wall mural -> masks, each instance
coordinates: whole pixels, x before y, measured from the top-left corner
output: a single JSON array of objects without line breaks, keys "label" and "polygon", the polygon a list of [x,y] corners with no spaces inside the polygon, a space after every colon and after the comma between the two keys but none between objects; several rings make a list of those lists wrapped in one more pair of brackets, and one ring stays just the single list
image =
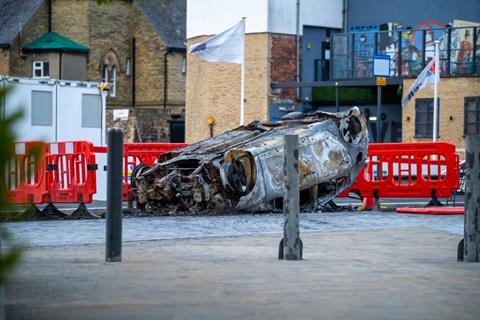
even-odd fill
[{"label": "wall mural", "polygon": [[[379,46],[377,52],[391,56],[391,76],[405,76],[417,76],[425,64],[434,57],[434,41],[439,40],[441,72],[453,74],[468,74],[476,71],[473,64],[474,48],[474,27],[479,27],[480,23],[460,20],[457,19],[446,25],[438,21],[431,20],[423,22],[413,28],[394,23],[386,23],[379,26],[356,26],[349,28],[349,35],[339,35],[333,39],[334,55],[333,75],[335,79],[350,78],[367,78],[373,76],[372,56],[375,52],[375,45]],[[480,69],[480,36],[478,36],[476,51],[477,69]],[[351,59],[352,45],[353,43],[353,64]],[[401,46],[400,55],[399,46]]]}]

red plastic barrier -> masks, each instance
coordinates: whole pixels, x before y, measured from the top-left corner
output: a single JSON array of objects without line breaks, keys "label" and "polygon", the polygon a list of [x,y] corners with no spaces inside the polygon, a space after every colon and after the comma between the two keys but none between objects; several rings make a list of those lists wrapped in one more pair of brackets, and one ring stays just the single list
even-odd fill
[{"label": "red plastic barrier", "polygon": [[[55,203],[72,203],[81,202],[88,203],[92,201],[93,196],[96,192],[96,173],[97,167],[95,153],[106,153],[106,147],[94,147],[91,142],[83,141],[74,141],[47,143],[36,141],[15,143],[15,156],[5,173],[1,173],[0,181],[4,181],[9,192],[10,203],[21,204],[38,204],[50,202]],[[131,190],[131,173],[134,167],[142,163],[147,165],[152,166],[158,161],[158,157],[177,148],[186,146],[188,144],[178,143],[126,143],[124,147],[124,168],[123,199],[127,201]],[[40,157],[31,155],[32,148],[38,148],[41,152]]]},{"label": "red plastic barrier", "polygon": [[45,168],[45,154],[47,150],[47,144],[39,141],[29,141],[27,142],[19,142],[15,143],[15,155],[7,165],[6,172],[0,173],[5,176],[0,180],[5,182],[8,191],[9,202],[15,204],[26,204],[31,203],[35,204],[46,203],[48,191],[47,186],[47,180]]},{"label": "red plastic barrier", "polygon": [[436,207],[416,208],[412,208],[406,207],[404,208],[396,208],[396,213],[417,214],[440,215],[460,215],[464,214],[464,207]]},{"label": "red plastic barrier", "polygon": [[124,160],[123,164],[124,168],[123,183],[123,189],[122,193],[124,201],[127,201],[130,193],[131,193],[131,175],[134,168],[140,164],[145,164],[149,166],[153,166],[157,162],[160,155],[164,154],[180,147],[188,146],[187,144],[181,143],[124,143]]},{"label": "red plastic barrier", "polygon": [[70,203],[83,202],[88,203],[92,201],[93,194],[96,194],[96,174],[97,166],[95,157],[93,143],[85,141],[71,141],[69,142],[57,142],[48,144],[48,150],[46,156],[47,182],[47,186],[49,193],[49,201],[55,203]]},{"label": "red plastic barrier", "polygon": [[442,142],[414,142],[412,143],[382,143],[369,145],[369,159],[359,175],[356,181],[348,191],[344,192],[340,196],[348,196],[348,192],[355,191],[362,197],[383,198],[410,198],[450,197],[453,191],[458,189],[460,180],[459,165],[459,157],[453,144]]},{"label": "red plastic barrier", "polygon": [[[189,144],[181,143],[124,143],[123,180],[123,200],[127,202],[130,192],[131,194],[131,175],[134,168],[140,164],[145,164],[152,167],[158,160],[159,156],[178,148],[187,146]],[[107,147],[94,147],[94,152],[99,153],[107,153]]]}]

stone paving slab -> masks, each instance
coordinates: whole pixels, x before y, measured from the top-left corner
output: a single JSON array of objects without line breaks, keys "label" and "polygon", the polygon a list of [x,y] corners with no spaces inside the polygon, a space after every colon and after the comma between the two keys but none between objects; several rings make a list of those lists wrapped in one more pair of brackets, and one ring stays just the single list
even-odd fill
[{"label": "stone paving slab", "polygon": [[7,286],[7,319],[436,319],[480,319],[480,264],[456,262],[456,249],[460,236],[448,232],[424,228],[378,229],[374,230],[323,231],[303,234],[305,261],[280,261],[276,258],[279,235],[125,242],[123,263],[104,263],[104,246],[99,244],[35,247],[28,250],[23,262]]},{"label": "stone paving slab", "polygon": [[[212,216],[186,216],[130,218],[123,219],[123,241],[163,240],[168,239],[210,237],[221,237],[278,233],[283,233],[283,214],[242,214],[240,215]],[[306,213],[300,213],[300,226],[301,232],[379,228],[395,228],[402,227],[409,228],[426,227],[463,235],[464,215],[448,215],[442,216],[410,214],[402,214],[372,211],[365,212]],[[105,219],[100,220],[77,220],[33,221],[4,224],[17,242],[25,243],[31,246],[79,244],[105,243]]]}]

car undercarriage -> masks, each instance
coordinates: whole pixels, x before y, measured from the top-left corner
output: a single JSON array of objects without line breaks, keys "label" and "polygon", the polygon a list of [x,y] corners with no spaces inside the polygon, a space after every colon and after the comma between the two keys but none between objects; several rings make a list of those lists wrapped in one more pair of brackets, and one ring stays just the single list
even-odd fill
[{"label": "car undercarriage", "polygon": [[280,209],[284,192],[283,181],[283,136],[289,134],[299,135],[299,168],[300,200],[302,207],[312,207],[326,203],[353,184],[367,157],[368,135],[365,118],[355,106],[346,112],[332,113],[321,112],[307,113],[297,112],[285,115],[280,121],[273,123],[254,121],[246,125],[162,155],[156,165],[150,168],[144,165],[137,166],[132,175],[132,180],[138,208],[148,212],[177,213],[183,212],[193,214],[203,212],[223,213],[240,212],[259,212]]}]

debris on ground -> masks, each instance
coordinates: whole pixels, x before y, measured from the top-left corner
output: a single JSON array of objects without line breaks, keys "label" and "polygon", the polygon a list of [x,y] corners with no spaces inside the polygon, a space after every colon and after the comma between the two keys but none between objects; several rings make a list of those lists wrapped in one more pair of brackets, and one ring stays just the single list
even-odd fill
[{"label": "debris on ground", "polygon": [[322,205],[319,205],[316,209],[316,211],[321,212],[340,212],[351,211],[355,211],[354,207],[351,206],[353,205],[338,205],[332,200],[331,200]]}]

